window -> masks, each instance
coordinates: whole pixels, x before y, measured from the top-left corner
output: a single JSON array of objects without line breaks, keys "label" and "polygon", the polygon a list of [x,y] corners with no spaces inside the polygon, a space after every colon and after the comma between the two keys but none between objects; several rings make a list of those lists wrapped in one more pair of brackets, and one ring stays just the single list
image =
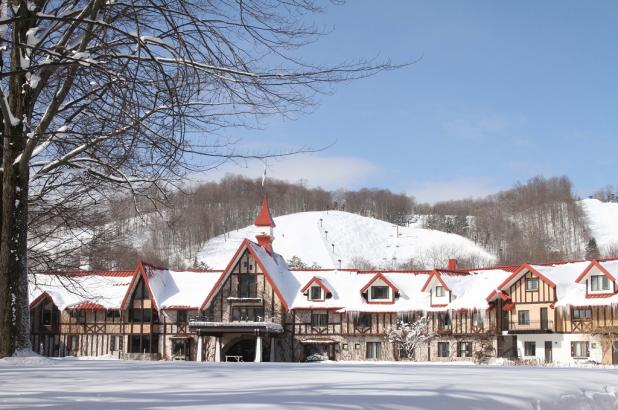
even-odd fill
[{"label": "window", "polygon": [[530,323],[530,318],[529,311],[527,310],[521,310],[519,311],[518,312],[518,324],[523,325],[529,325]]},{"label": "window", "polygon": [[449,342],[439,342],[437,343],[438,351],[438,357],[440,357],[445,358],[450,356],[450,352],[449,351],[450,349]]},{"label": "window", "polygon": [[524,355],[527,356],[536,356],[536,342],[530,342],[526,341],[528,342],[524,342]]},{"label": "window", "polygon": [[457,342],[457,357],[472,357],[472,342]]},{"label": "window", "polygon": [[187,311],[185,310],[178,310],[177,313],[177,323],[187,323]]},{"label": "window", "polygon": [[259,307],[236,307],[232,309],[232,321],[236,322],[240,321],[244,321],[259,322],[263,321],[264,316],[264,312],[263,308]]},{"label": "window", "polygon": [[446,329],[450,328],[451,324],[450,315],[447,313],[439,313],[438,318],[438,325],[439,329]]},{"label": "window", "polygon": [[367,342],[366,347],[366,358],[369,359],[379,359],[381,356],[381,343],[379,342]]},{"label": "window", "polygon": [[312,313],[311,318],[311,326],[314,327],[326,327],[328,324],[328,313]]},{"label": "window", "polygon": [[390,288],[387,286],[372,286],[370,289],[370,299],[373,300],[388,300],[390,296]]},{"label": "window", "polygon": [[574,308],[572,311],[572,320],[587,320],[591,319],[592,314],[592,310],[589,308]]},{"label": "window", "polygon": [[344,343],[343,345],[342,343],[342,350],[347,351],[348,349],[348,344]]},{"label": "window", "polygon": [[106,311],[106,319],[109,321],[111,321],[116,322],[114,321],[119,321],[121,314],[119,310],[115,309],[111,309]]},{"label": "window", "polygon": [[528,278],[526,281],[526,290],[529,291],[537,291],[539,288],[539,279],[537,278]]},{"label": "window", "polygon": [[137,284],[133,295],[133,299],[137,300],[141,300],[149,298],[148,297],[143,281],[143,280],[140,279]]},{"label": "window", "polygon": [[445,295],[445,291],[443,286],[436,286],[435,289],[435,296],[438,297],[444,297]]},{"label": "window", "polygon": [[355,326],[357,327],[364,328],[371,327],[371,315],[369,314],[360,314],[356,317],[355,322]]},{"label": "window", "polygon": [[415,323],[416,319],[415,313],[413,312],[403,312],[405,313],[401,313],[399,319],[401,323],[407,324],[411,324]]},{"label": "window", "polygon": [[587,358],[590,356],[589,347],[589,343],[587,342],[571,342],[571,356],[575,358]]},{"label": "window", "polygon": [[240,274],[239,276],[238,293],[240,298],[257,298],[257,287],[256,276],[252,274]]},{"label": "window", "polygon": [[483,316],[481,312],[477,311],[476,311],[472,313],[472,325],[476,327],[482,327],[483,325]]},{"label": "window", "polygon": [[120,351],[121,349],[121,336],[117,335],[112,335],[114,336],[110,336],[110,350],[111,352]]},{"label": "window", "polygon": [[78,350],[79,340],[77,335],[70,335],[68,341],[68,347],[69,351],[74,351]]},{"label": "window", "polygon": [[76,319],[76,322],[79,323],[85,323],[86,321],[86,311],[84,310],[78,310],[72,309],[70,312],[71,317]]},{"label": "window", "polygon": [[57,326],[58,324],[58,312],[56,309],[52,308],[53,309],[46,309],[42,310],[42,319],[41,321],[42,325],[47,326]]},{"label": "window", "polygon": [[152,335],[146,334],[144,335],[131,335],[129,338],[129,346],[128,353],[158,353],[158,335],[154,334]]},{"label": "window", "polygon": [[310,291],[310,299],[313,300],[321,300],[323,299],[322,292],[322,288],[319,286],[311,286]]},{"label": "window", "polygon": [[594,275],[596,276],[591,276],[591,291],[607,291],[610,289],[610,285],[609,278],[603,275]]}]

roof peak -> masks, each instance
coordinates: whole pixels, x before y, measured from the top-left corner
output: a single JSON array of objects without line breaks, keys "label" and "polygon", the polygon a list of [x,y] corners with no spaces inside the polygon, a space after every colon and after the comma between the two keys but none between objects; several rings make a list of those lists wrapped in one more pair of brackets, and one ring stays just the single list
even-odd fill
[{"label": "roof peak", "polygon": [[269,227],[273,228],[276,226],[269,209],[267,195],[268,194],[264,193],[263,198],[261,209],[255,221],[255,225],[261,227]]}]

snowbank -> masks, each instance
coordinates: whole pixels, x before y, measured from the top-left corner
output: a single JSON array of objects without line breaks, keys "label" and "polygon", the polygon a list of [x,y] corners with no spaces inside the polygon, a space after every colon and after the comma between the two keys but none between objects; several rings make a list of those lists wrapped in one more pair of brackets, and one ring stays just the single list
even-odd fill
[{"label": "snowbank", "polygon": [[466,364],[433,364],[357,363],[332,362],[315,364],[271,363],[214,363],[115,361],[57,361],[55,367],[39,366],[26,369],[0,366],[0,409],[52,408],[107,409],[314,409],[456,409],[460,410],[499,409],[553,410],[616,409],[618,405],[616,390],[618,373],[611,369],[548,368],[497,366],[477,366]]}]

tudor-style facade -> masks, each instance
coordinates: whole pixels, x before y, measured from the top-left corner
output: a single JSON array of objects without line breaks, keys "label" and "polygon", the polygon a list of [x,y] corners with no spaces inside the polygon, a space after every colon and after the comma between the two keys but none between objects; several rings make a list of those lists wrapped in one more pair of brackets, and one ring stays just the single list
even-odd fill
[{"label": "tudor-style facade", "polygon": [[[606,363],[618,363],[618,333],[617,290],[618,260],[572,262],[459,270],[452,259],[447,268],[424,271],[360,271],[345,269],[290,270],[273,245],[275,224],[265,198],[255,223],[260,229],[255,241],[243,240],[223,271],[175,271],[142,263],[133,271],[101,272],[71,272],[58,275],[43,275],[31,289],[32,340],[35,351],[50,356],[91,356],[112,355],[127,359],[221,361],[302,361],[320,358],[335,360],[428,360],[435,361],[468,360],[481,349],[494,349],[496,356],[540,362],[573,362],[590,360]],[[386,331],[401,321],[410,323],[428,317],[429,329],[436,337],[409,357],[385,339]],[[61,291],[67,283],[73,283],[93,296]]]}]

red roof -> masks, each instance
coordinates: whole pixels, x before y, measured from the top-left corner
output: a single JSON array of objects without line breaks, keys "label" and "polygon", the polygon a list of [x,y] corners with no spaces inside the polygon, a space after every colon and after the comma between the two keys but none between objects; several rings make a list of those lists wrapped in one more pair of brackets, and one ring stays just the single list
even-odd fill
[{"label": "red roof", "polygon": [[611,297],[616,295],[616,293],[604,293],[600,294],[586,294],[585,298],[591,298],[589,299],[598,298],[606,298]]},{"label": "red roof", "polygon": [[47,275],[70,276],[97,276],[120,277],[128,277],[133,275],[135,271],[133,270],[129,270],[107,271],[102,270],[100,271],[68,271],[48,272],[42,273]]},{"label": "red roof", "polygon": [[376,280],[380,279],[395,292],[397,292],[400,290],[391,282],[380,272],[379,272],[361,289],[361,293],[364,293]]},{"label": "red roof", "polygon": [[255,221],[255,226],[268,227],[276,227],[274,220],[272,218],[268,205],[267,194],[264,194],[263,198],[262,207]]},{"label": "red roof", "polygon": [[580,275],[576,280],[577,283],[580,283],[587,275],[592,269],[593,267],[597,267],[597,268],[603,275],[607,276],[609,280],[614,281],[616,280],[612,274],[596,260],[594,258],[587,267]]},{"label": "red roof", "polygon": [[300,293],[305,293],[309,288],[314,283],[321,287],[324,291],[325,293],[330,292],[330,289],[316,276],[315,276],[311,278],[311,280],[301,289]]},{"label": "red roof", "polygon": [[106,308],[102,305],[97,303],[91,302],[83,302],[76,305],[69,307],[69,309],[76,310],[105,310]]}]

